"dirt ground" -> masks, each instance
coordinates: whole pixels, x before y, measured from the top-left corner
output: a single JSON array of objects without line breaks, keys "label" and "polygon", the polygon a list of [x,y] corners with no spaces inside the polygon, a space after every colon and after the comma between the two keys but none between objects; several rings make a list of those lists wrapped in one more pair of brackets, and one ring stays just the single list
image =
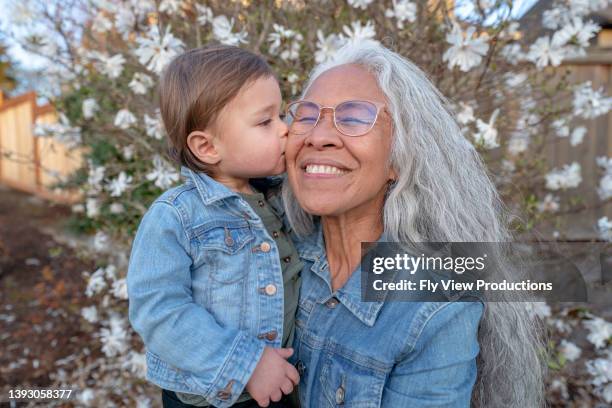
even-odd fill
[{"label": "dirt ground", "polygon": [[80,316],[80,309],[87,303],[84,293],[85,283],[81,272],[93,268],[92,262],[83,259],[71,248],[58,242],[50,233],[63,233],[70,210],[67,206],[54,205],[29,195],[0,186],[0,401],[6,401],[9,389],[29,387],[45,387],[50,383],[49,374],[58,370],[57,361],[75,352],[90,340],[82,327],[83,322]]}]

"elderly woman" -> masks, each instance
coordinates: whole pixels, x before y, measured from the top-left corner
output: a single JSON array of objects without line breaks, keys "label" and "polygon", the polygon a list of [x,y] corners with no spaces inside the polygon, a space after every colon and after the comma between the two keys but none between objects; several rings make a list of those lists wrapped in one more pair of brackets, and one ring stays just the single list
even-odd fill
[{"label": "elderly woman", "polygon": [[518,303],[442,302],[364,302],[361,297],[360,278],[361,242],[470,241],[496,242],[508,239],[499,199],[474,148],[464,138],[443,97],[418,68],[399,55],[372,42],[343,49],[333,61],[315,68],[301,100],[288,106],[292,122],[286,150],[288,179],[283,192],[288,217],[300,239],[298,249],[305,264],[296,324],[295,361],[301,375],[300,396],[302,407],[467,407],[471,403],[484,407],[534,407],[542,405],[543,369],[539,363],[538,338],[534,324]]}]

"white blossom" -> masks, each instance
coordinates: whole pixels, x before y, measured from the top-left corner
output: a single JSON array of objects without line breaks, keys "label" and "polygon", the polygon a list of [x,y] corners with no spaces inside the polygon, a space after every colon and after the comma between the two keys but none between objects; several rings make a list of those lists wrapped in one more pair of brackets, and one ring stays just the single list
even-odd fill
[{"label": "white blossom", "polygon": [[565,25],[558,31],[554,35],[554,40],[559,44],[574,44],[580,47],[589,47],[589,42],[601,28],[591,21],[585,23],[581,18],[574,18],[570,23]]},{"label": "white blossom", "polygon": [[332,59],[336,52],[345,44],[346,40],[342,35],[336,34],[331,34],[328,36],[326,38],[321,30],[317,30],[317,49],[315,52],[315,61],[318,63],[322,63]]},{"label": "white blossom", "polygon": [[141,95],[146,94],[149,88],[153,87],[153,79],[149,76],[142,73],[138,72],[134,74],[134,75],[131,81],[128,85],[132,91],[136,94],[140,94]]},{"label": "white blossom", "polygon": [[96,399],[96,395],[94,390],[90,388],[85,388],[84,390],[78,393],[77,399],[79,402],[85,406],[92,406],[92,405]]},{"label": "white blossom", "polygon": [[550,307],[548,306],[546,302],[527,302],[526,305],[527,311],[532,318],[537,317],[543,319],[551,316],[552,315]]},{"label": "white blossom", "polygon": [[120,214],[124,212],[125,210],[124,205],[118,202],[113,202],[109,207],[109,211],[113,214]]},{"label": "white blossom", "polygon": [[603,216],[605,217],[600,218],[597,223],[597,228],[601,239],[612,242],[612,220],[609,220],[607,216]]},{"label": "white blossom", "polygon": [[147,180],[153,181],[156,186],[162,189],[166,189],[170,187],[179,180],[179,173],[172,167],[163,160],[160,155],[155,155],[153,159],[153,170],[146,175]]},{"label": "white blossom", "polygon": [[126,300],[128,297],[127,286],[125,277],[117,280],[113,283],[112,292],[115,297],[119,299]]},{"label": "white blossom", "polygon": [[506,45],[502,48],[500,53],[510,64],[515,65],[520,62],[524,60],[526,57],[521,48],[520,44],[516,43],[512,43]]},{"label": "white blossom", "polygon": [[376,35],[374,23],[372,21],[368,20],[365,26],[359,21],[352,22],[350,27],[343,25],[343,31],[346,36],[348,44],[358,44],[367,41],[371,41],[378,42],[374,40]]},{"label": "white blossom", "polygon": [[201,4],[197,4],[195,5],[198,16],[197,19],[198,24],[203,25],[203,26],[209,23],[212,23],[214,16],[211,8]]},{"label": "white blossom", "polygon": [[151,117],[147,114],[144,115],[145,129],[148,136],[158,140],[161,140],[164,136],[164,127],[160,115],[159,109],[157,109],[155,117]]},{"label": "white blossom", "polygon": [[582,126],[579,126],[574,129],[571,133],[570,139],[570,143],[572,146],[576,146],[582,143],[583,140],[585,135],[586,135],[587,131],[586,127]]},{"label": "white blossom", "polygon": [[109,31],[112,29],[113,25],[112,21],[105,16],[102,12],[100,12],[94,17],[92,25],[92,30],[99,33],[104,33]]},{"label": "white blossom", "polygon": [[89,188],[92,192],[97,192],[101,191],[102,187],[102,181],[103,181],[106,169],[104,166],[96,166],[91,163],[90,162],[88,174],[88,179],[87,181]]},{"label": "white blossom", "polygon": [[128,161],[132,160],[133,156],[134,156],[135,146],[131,144],[129,145],[127,145],[122,148],[122,155],[125,160]]},{"label": "white blossom", "polygon": [[100,337],[102,344],[102,352],[108,357],[112,357],[125,352],[128,348],[128,334],[125,321],[120,316],[112,316],[109,320],[109,327],[100,329]]},{"label": "white blossom", "polygon": [[99,106],[97,102],[94,98],[88,98],[83,101],[82,106],[82,110],[83,118],[88,119],[90,119],[94,117],[95,113],[99,111]]},{"label": "white blossom", "polygon": [[87,198],[86,203],[86,213],[87,217],[92,218],[96,218],[100,213],[100,202],[98,199],[94,198]]},{"label": "white blossom", "polygon": [[605,347],[608,341],[612,335],[612,323],[608,322],[604,319],[597,317],[591,318],[593,319],[583,321],[583,326],[589,330],[589,334],[587,338],[597,349]]},{"label": "white blossom", "polygon": [[363,10],[367,9],[367,7],[374,1],[372,0],[347,0],[348,4],[353,7],[355,8],[359,8]]},{"label": "white blossom", "polygon": [[136,117],[127,109],[121,109],[116,115],[114,121],[115,126],[125,130],[137,123]]},{"label": "white blossom", "polygon": [[494,123],[499,113],[499,109],[496,109],[491,116],[488,122],[485,122],[477,118],[476,124],[478,131],[474,136],[475,141],[480,144],[487,149],[492,149],[500,146],[497,140],[497,130],[494,126]]},{"label": "white blossom", "polygon": [[569,341],[563,340],[562,339],[559,349],[562,354],[568,361],[572,362],[576,360],[580,357],[582,350],[575,344]]},{"label": "white blossom", "polygon": [[600,358],[593,360],[587,361],[586,366],[588,373],[593,377],[591,381],[592,385],[598,386],[606,384],[612,381],[612,358],[608,357],[609,358]]},{"label": "white blossom", "polygon": [[[115,26],[117,30],[122,36],[125,40],[131,32],[132,32],[137,20],[136,17],[130,8],[130,7],[124,5],[120,5],[117,10],[115,17]],[[139,6],[142,6],[144,2],[139,2]]]},{"label": "white blossom", "polygon": [[579,116],[585,119],[592,119],[608,113],[612,108],[612,97],[605,97],[603,93],[603,87],[601,87],[596,92],[592,87],[591,81],[587,81],[579,86],[574,91],[573,108],[575,116]]},{"label": "white blossom", "polygon": [[559,202],[559,197],[557,197],[549,193],[545,197],[542,201],[538,203],[537,207],[540,212],[549,212],[553,213],[559,210],[560,207]]},{"label": "white blossom", "polygon": [[462,102],[459,103],[461,110],[457,115],[457,119],[460,124],[465,125],[472,122],[476,119],[474,115],[474,108],[469,104]]},{"label": "white blossom", "polygon": [[556,131],[557,136],[563,138],[568,137],[570,133],[568,124],[566,119],[558,119],[552,122],[553,127]]},{"label": "white blossom", "polygon": [[416,21],[417,10],[417,6],[414,2],[406,0],[393,0],[393,9],[387,9],[385,12],[385,16],[388,18],[397,18],[397,26],[400,30],[404,28],[404,21],[412,22]]},{"label": "white blossom", "polygon": [[526,57],[530,61],[534,63],[539,70],[550,65],[555,66],[559,66],[566,55],[566,50],[559,44],[551,40],[549,36],[544,36],[537,39],[530,47]]},{"label": "white blossom", "polygon": [[110,246],[110,237],[102,231],[98,231],[94,236],[93,241],[93,247],[96,252],[103,252],[107,251]]},{"label": "white blossom", "polygon": [[527,74],[523,73],[509,73],[505,75],[505,83],[508,88],[515,88],[523,84],[528,78]]},{"label": "white blossom", "polygon": [[107,76],[111,79],[115,79],[119,77],[123,71],[123,66],[126,61],[122,54],[116,54],[111,57],[109,57],[103,54],[98,54],[98,63],[96,64],[101,73]]},{"label": "white blossom", "polygon": [[274,31],[268,35],[268,41],[270,42],[270,46],[269,50],[272,55],[277,55],[284,60],[296,60],[299,56],[299,52],[303,38],[303,36],[298,32],[284,27],[278,24],[273,24]]},{"label": "white blossom", "polygon": [[515,156],[526,151],[528,147],[529,143],[529,138],[525,135],[513,135],[510,139],[508,143],[508,151],[510,155]]},{"label": "white blossom", "polygon": [[488,35],[485,33],[479,36],[475,36],[476,28],[471,26],[464,32],[459,25],[455,23],[451,31],[446,36],[446,41],[452,45],[443,55],[443,61],[448,61],[449,68],[451,69],[455,66],[459,66],[460,70],[466,72],[480,64],[484,55],[486,55],[489,48],[488,42]]},{"label": "white blossom", "polygon": [[106,189],[110,192],[111,197],[119,197],[129,188],[132,181],[132,176],[127,175],[123,170],[117,177],[111,180]]},{"label": "white blossom", "polygon": [[146,374],[147,366],[146,361],[146,357],[144,353],[139,353],[134,351],[130,351],[124,364],[123,368],[127,369],[138,377],[144,379]]},{"label": "white blossom", "polygon": [[213,37],[223,44],[237,46],[242,43],[247,43],[247,32],[243,30],[234,34],[233,30],[234,22],[234,18],[229,18],[225,15],[221,15],[214,18],[212,22],[213,28]]},{"label": "white blossom", "polygon": [[96,306],[91,306],[82,308],[81,311],[81,315],[84,319],[90,323],[96,323],[98,320],[98,312]]},{"label": "white blossom", "polygon": [[116,281],[117,267],[113,264],[109,264],[105,269],[104,267],[104,272],[106,279],[112,282]]},{"label": "white blossom", "polygon": [[159,11],[165,13],[169,15],[173,15],[179,13],[181,10],[182,5],[183,1],[181,0],[162,0],[160,3],[159,7]]},{"label": "white blossom", "polygon": [[170,30],[170,26],[167,27],[163,37],[156,26],[151,28],[146,36],[138,37],[136,40],[138,47],[134,52],[138,58],[140,63],[149,70],[159,75],[168,63],[184,49],[184,43],[173,35]]},{"label": "white blossom", "polygon": [[101,292],[106,286],[106,282],[104,278],[104,268],[99,268],[89,277],[86,288],[85,293],[88,297],[90,297]]},{"label": "white blossom", "polygon": [[546,180],[546,187],[550,190],[557,190],[577,187],[582,182],[581,171],[581,165],[574,161],[572,164],[566,165],[559,169],[554,169],[545,176]]}]

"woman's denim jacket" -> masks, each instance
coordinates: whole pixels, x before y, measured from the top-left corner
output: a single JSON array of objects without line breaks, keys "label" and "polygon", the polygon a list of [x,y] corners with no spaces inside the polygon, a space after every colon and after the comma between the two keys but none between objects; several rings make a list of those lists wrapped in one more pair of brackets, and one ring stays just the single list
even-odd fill
[{"label": "woman's denim jacket", "polygon": [[[261,220],[239,195],[205,175],[183,168],[185,183],[162,194],[151,206],[142,220],[133,244],[128,274],[129,316],[132,325],[142,338],[147,350],[147,378],[159,386],[170,390],[201,395],[217,407],[229,407],[239,397],[259,360],[265,346],[281,347],[283,326],[283,280],[277,246],[266,230]],[[280,212],[279,199],[272,197],[269,202]],[[265,179],[278,184],[279,178]]]},{"label": "woman's denim jacket", "polygon": [[296,318],[295,352],[291,359],[296,365],[301,377],[299,386],[301,406],[305,408],[320,408],[344,406],[365,408],[428,407],[468,407],[477,371],[476,360],[479,350],[477,333],[484,305],[478,301],[411,302],[389,301],[366,302],[362,300],[360,268],[355,271],[342,288],[333,292],[323,236],[320,225],[313,234],[298,242],[296,246],[305,265],[302,271],[302,283],[298,310]]}]

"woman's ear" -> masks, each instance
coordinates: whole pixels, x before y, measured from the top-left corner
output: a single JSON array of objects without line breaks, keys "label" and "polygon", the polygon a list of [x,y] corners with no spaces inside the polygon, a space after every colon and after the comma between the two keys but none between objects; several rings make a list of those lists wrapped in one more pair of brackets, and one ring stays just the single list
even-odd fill
[{"label": "woman's ear", "polygon": [[213,143],[214,138],[212,134],[206,131],[192,131],[187,138],[187,145],[193,154],[197,159],[206,164],[214,165],[220,162],[221,158]]}]

